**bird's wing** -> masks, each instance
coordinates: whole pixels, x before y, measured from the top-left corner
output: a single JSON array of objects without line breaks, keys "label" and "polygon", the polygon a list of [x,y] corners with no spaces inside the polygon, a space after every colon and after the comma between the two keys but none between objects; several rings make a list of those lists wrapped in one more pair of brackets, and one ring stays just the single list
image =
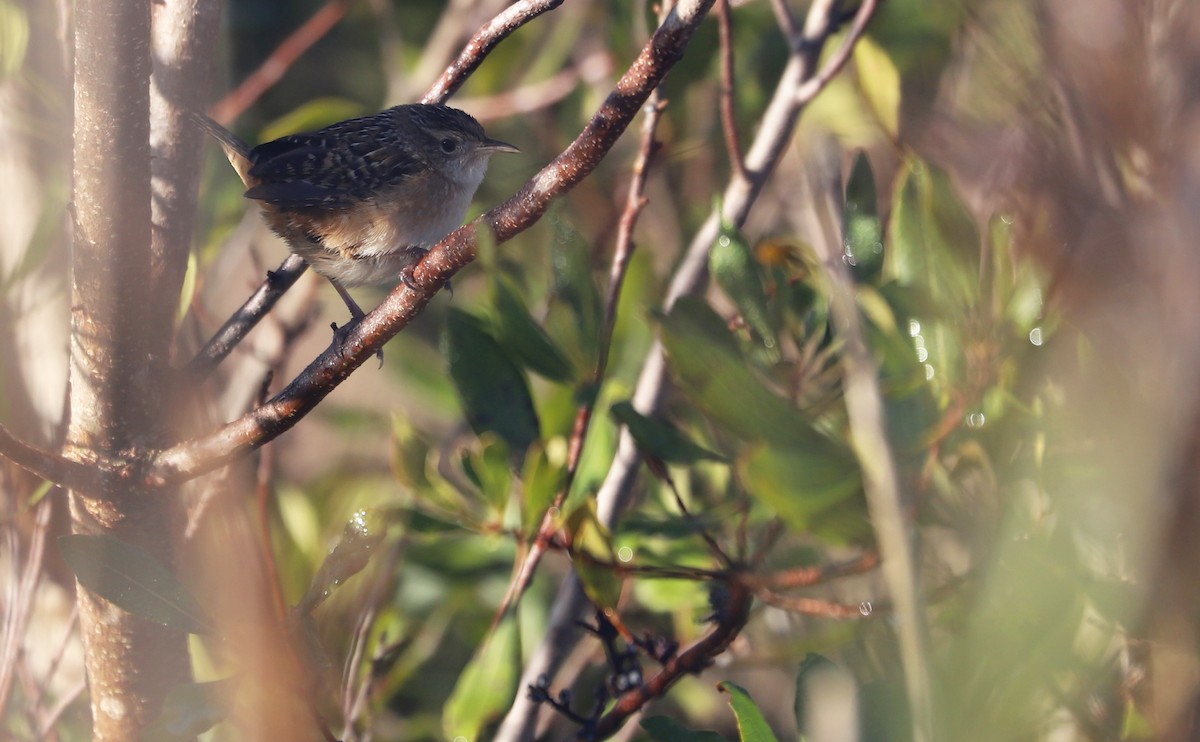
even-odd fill
[{"label": "bird's wing", "polygon": [[264,201],[280,208],[344,208],[375,195],[392,183],[421,173],[428,166],[407,148],[389,139],[391,132],[380,127],[364,124],[359,121],[346,122],[314,133],[288,136],[258,146],[249,153],[253,164],[248,174],[258,183],[245,193],[248,198]]}]

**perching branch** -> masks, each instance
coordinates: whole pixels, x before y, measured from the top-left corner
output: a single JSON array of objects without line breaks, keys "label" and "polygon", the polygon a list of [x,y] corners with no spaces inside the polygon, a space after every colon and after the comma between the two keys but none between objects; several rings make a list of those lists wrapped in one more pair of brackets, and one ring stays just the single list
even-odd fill
[{"label": "perching branch", "polygon": [[[308,267],[300,257],[290,255],[255,291],[206,344],[186,367],[186,371],[194,380],[202,380],[208,376],[274,306],[277,301],[299,278]],[[443,103],[467,78],[499,43],[518,28],[561,4],[564,0],[524,0],[510,6],[479,30],[451,65],[421,100],[425,103]],[[212,109],[214,120],[225,123],[234,118],[262,94],[265,84],[273,84],[287,67],[313,43],[328,31],[344,13],[347,3],[333,0],[281,44],[264,66],[275,70],[272,76],[264,77],[265,73],[257,72]]]},{"label": "perching branch", "polygon": [[476,257],[480,228],[487,230],[501,244],[534,225],[549,207],[593,171],[610,150],[656,86],[681,57],[693,32],[714,0],[695,0],[678,5],[662,24],[575,141],[506,202],[445,237],[414,269],[411,285],[401,284],[345,336],[342,343],[335,343],[313,361],[292,383],[266,404],[210,434],[146,456],[137,475],[152,487],[188,480],[240,458],[295,425],[353,371],[420,314],[441,287]]}]

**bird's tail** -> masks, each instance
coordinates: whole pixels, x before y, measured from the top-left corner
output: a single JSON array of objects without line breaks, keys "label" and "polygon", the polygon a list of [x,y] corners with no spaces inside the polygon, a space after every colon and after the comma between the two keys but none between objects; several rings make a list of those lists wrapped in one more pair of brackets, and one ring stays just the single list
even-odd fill
[{"label": "bird's tail", "polygon": [[250,158],[250,148],[248,144],[232,132],[206,115],[199,113],[194,113],[193,118],[205,131],[219,142],[229,161],[243,182],[248,188],[254,186],[249,177],[249,171],[253,164]]}]

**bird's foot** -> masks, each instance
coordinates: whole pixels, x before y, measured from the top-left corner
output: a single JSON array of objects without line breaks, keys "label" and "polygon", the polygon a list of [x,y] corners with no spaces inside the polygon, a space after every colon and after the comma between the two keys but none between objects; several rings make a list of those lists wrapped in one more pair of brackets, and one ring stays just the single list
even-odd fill
[{"label": "bird's foot", "polygon": [[[361,321],[363,317],[352,317],[350,321],[340,327],[336,322],[332,322],[331,325],[335,342],[337,344],[339,355],[341,355],[351,332]],[[384,359],[383,349],[381,347],[374,353],[379,362],[378,368],[382,368]]]}]

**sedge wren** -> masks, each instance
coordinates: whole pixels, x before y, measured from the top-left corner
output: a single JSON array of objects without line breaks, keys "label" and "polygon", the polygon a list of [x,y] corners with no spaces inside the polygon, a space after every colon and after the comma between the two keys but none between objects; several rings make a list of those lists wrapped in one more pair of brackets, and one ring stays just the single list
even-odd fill
[{"label": "sedge wren", "polygon": [[356,321],[365,315],[347,291],[347,287],[410,280],[411,270],[431,246],[461,224],[492,154],[519,151],[515,146],[487,137],[481,125],[467,113],[442,105],[413,104],[396,106],[374,115],[342,121],[314,132],[289,135],[252,148],[228,130],[205,116],[198,117],[206,130],[218,140],[247,189],[244,197],[260,202],[266,222],[314,270],[330,280]]}]

